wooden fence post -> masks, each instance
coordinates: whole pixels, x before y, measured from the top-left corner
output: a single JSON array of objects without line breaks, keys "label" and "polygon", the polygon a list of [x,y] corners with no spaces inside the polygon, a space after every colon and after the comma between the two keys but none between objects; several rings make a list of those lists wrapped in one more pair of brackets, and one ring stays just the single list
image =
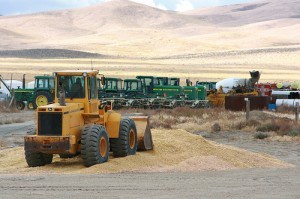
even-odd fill
[{"label": "wooden fence post", "polygon": [[295,121],[298,122],[299,120],[299,102],[296,102],[295,107]]},{"label": "wooden fence post", "polygon": [[250,118],[250,100],[247,98],[245,98],[246,104],[246,120],[248,121]]}]

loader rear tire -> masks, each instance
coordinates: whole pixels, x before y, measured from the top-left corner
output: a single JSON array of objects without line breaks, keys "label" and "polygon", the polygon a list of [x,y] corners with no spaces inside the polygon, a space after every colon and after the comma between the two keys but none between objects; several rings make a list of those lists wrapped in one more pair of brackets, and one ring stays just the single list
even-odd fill
[{"label": "loader rear tire", "polygon": [[82,131],[81,142],[81,155],[83,159],[84,165],[88,167],[91,166],[98,164],[103,163],[108,161],[109,151],[109,140],[108,135],[104,127],[100,125],[89,125],[84,127]]},{"label": "loader rear tire", "polygon": [[53,159],[53,155],[51,154],[46,154],[39,152],[33,152],[25,151],[25,155],[26,161],[29,167],[33,167],[44,166],[47,164],[51,164]]},{"label": "loader rear tire", "polygon": [[137,133],[136,126],[133,120],[129,118],[123,118],[120,123],[119,138],[114,139],[110,139],[111,141],[111,149],[113,153],[114,157],[124,157],[130,155],[135,155],[137,150]]}]

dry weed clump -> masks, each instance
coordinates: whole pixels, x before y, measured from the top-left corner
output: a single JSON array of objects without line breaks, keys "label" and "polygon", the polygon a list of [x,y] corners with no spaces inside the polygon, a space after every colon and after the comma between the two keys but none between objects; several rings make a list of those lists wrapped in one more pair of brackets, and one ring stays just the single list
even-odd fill
[{"label": "dry weed clump", "polygon": [[221,131],[221,127],[219,123],[217,122],[216,122],[212,125],[211,130],[213,132],[220,132]]},{"label": "dry weed clump", "polygon": [[232,123],[240,118],[245,113],[234,112],[228,111],[224,109],[220,108],[206,109],[193,109],[186,107],[177,107],[179,108],[168,110],[159,110],[151,116],[151,127],[154,128],[166,128],[164,129],[179,128],[184,129],[192,133],[196,133],[201,131],[205,131],[218,132],[222,130],[227,131],[232,130]]},{"label": "dry weed clump", "polygon": [[266,133],[259,132],[255,134],[254,137],[254,138],[259,139],[265,139],[269,137],[270,137],[270,135]]},{"label": "dry weed clump", "polygon": [[248,127],[248,128],[251,127],[255,128],[261,125],[262,124],[258,121],[254,119],[251,119],[247,121],[246,120],[242,120],[236,123],[233,127],[233,129],[240,130],[242,130]]},{"label": "dry weed clump", "polygon": [[274,132],[279,136],[291,136],[293,137],[300,136],[300,124],[293,121],[289,119],[283,118],[277,118],[279,119],[274,119],[265,123],[258,127],[257,128],[256,130],[260,132]]},{"label": "dry weed clump", "polygon": [[8,124],[17,123],[22,123],[26,121],[22,118],[3,118],[1,119],[0,117],[0,125]]},{"label": "dry weed clump", "polygon": [[130,114],[135,112],[139,112],[151,116],[150,122],[151,128],[158,129],[183,129],[191,133],[208,132],[233,131],[254,132],[274,132],[280,136],[288,135],[291,136],[299,136],[300,132],[300,125],[295,124],[291,119],[278,118],[262,111],[251,111],[250,116],[250,120],[246,122],[245,112],[235,112],[226,110],[223,108],[201,109],[192,109],[188,107],[178,107],[174,109],[161,109],[157,110],[153,109],[146,109],[120,110],[125,114]]},{"label": "dry weed clump", "polygon": [[7,144],[4,140],[0,139],[0,148],[3,148],[7,147]]},{"label": "dry weed clump", "polygon": [[23,123],[25,120],[21,118],[12,118],[12,123]]},{"label": "dry weed clump", "polygon": [[20,111],[14,106],[9,107],[9,102],[7,101],[1,101],[0,104],[0,113],[16,113]]},{"label": "dry weed clump", "polygon": [[4,124],[12,124],[14,122],[10,119],[6,119],[1,122]]},{"label": "dry weed clump", "polygon": [[286,114],[293,114],[295,112],[295,108],[293,107],[288,106],[286,105],[283,105],[276,107],[276,112]]}]

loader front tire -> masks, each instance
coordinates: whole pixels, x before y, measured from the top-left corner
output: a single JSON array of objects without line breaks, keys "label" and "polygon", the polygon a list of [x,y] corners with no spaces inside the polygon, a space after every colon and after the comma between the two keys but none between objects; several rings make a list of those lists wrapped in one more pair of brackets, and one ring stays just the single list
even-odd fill
[{"label": "loader front tire", "polygon": [[124,157],[130,155],[135,155],[137,150],[137,133],[136,126],[133,120],[129,118],[123,118],[120,123],[119,138],[111,139],[111,149],[113,153],[114,157]]},{"label": "loader front tire", "polygon": [[53,155],[51,154],[46,154],[39,152],[33,152],[25,151],[25,158],[27,163],[29,167],[33,167],[44,166],[52,163]]},{"label": "loader front tire", "polygon": [[100,125],[87,125],[89,126],[85,126],[82,130],[81,143],[81,155],[83,159],[84,165],[88,167],[91,166],[98,164],[103,163],[108,161],[109,151],[109,142],[108,135],[104,127]]}]

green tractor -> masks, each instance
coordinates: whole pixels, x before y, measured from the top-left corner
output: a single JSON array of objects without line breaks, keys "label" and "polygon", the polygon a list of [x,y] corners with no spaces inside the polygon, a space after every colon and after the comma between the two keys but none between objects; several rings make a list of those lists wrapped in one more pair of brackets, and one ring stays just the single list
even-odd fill
[{"label": "green tractor", "polygon": [[125,79],[124,82],[124,97],[127,99],[141,99],[145,98],[145,94],[143,92],[143,88],[142,81],[137,79]]},{"label": "green tractor", "polygon": [[172,79],[165,77],[143,76],[137,76],[136,78],[140,80],[142,83],[143,89],[145,94],[148,99],[144,101],[144,107],[157,108],[173,108],[181,104],[180,102],[182,98],[183,89],[180,85],[176,86],[174,85],[179,84],[179,79],[177,78],[173,78],[173,86],[172,83]]},{"label": "green tractor", "polygon": [[54,98],[55,80],[53,76],[36,76],[35,79],[34,95],[33,106],[35,109],[40,106],[43,106],[53,103]]},{"label": "green tractor", "polygon": [[170,78],[170,85],[173,86],[180,86],[180,78]]},{"label": "green tractor", "polygon": [[125,79],[124,82],[124,89],[123,89],[125,101],[124,107],[138,108],[143,108],[144,100],[146,98],[146,94],[142,91],[144,91],[142,81],[137,79]]},{"label": "green tractor", "polygon": [[201,82],[197,81],[196,84],[197,87],[201,86],[205,87],[206,91],[207,91],[207,95],[208,95],[213,92],[216,88],[216,83],[218,82]]},{"label": "green tractor", "polygon": [[122,107],[124,103],[123,89],[123,85],[122,84],[123,80],[120,78],[105,77],[103,81],[104,81],[104,84],[101,90],[98,90],[98,98],[103,104],[106,103],[110,104],[110,106],[113,104],[114,109],[118,109]]},{"label": "green tractor", "polygon": [[55,84],[54,77],[50,76],[35,76],[35,84],[33,89],[25,88],[25,75],[23,75],[23,88],[19,88],[14,90],[15,96],[16,105],[17,109],[22,110],[25,108],[25,102],[27,102],[27,108],[30,109],[35,109],[40,106],[49,105],[47,104],[53,103],[53,100]]}]

